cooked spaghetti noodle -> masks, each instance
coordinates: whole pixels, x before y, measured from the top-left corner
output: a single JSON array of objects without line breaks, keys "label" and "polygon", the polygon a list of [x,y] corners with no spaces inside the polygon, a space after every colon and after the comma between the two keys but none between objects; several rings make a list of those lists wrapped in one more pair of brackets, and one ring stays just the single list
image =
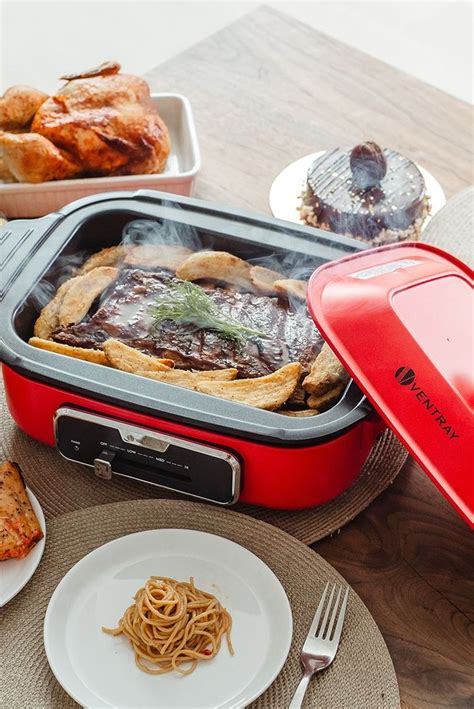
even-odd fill
[{"label": "cooked spaghetti noodle", "polygon": [[134,602],[125,612],[115,629],[102,628],[103,632],[116,636],[123,633],[130,641],[135,653],[135,662],[140,669],[150,674],[163,674],[174,670],[183,675],[192,673],[200,660],[210,660],[219,652],[222,636],[226,635],[227,644],[230,654],[234,654],[230,636],[232,624],[232,618],[216,597],[195,587],[193,577],[189,582],[180,582],[168,577],[152,576],[134,597]]}]

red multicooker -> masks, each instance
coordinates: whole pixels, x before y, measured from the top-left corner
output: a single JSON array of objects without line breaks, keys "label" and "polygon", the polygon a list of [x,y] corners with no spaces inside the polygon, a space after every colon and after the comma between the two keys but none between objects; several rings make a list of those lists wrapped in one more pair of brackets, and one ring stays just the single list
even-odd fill
[{"label": "red multicooker", "polygon": [[[18,426],[37,439],[57,448],[63,456],[87,465],[105,480],[115,473],[225,505],[240,501],[275,508],[306,508],[323,503],[342,493],[357,477],[375,441],[388,423],[465,517],[470,517],[467,424],[464,416],[472,386],[464,383],[469,371],[463,354],[461,370],[440,364],[452,350],[436,346],[446,337],[463,335],[465,285],[450,290],[451,308],[455,314],[431,336],[426,313],[428,290],[415,298],[416,307],[412,308],[406,300],[410,285],[435,281],[434,266],[439,279],[450,273],[467,284],[467,268],[436,250],[413,245],[367,251],[361,243],[329,233],[194,200],[155,192],[141,191],[103,194],[80,200],[44,218],[11,222],[0,233],[4,282],[1,293],[1,353],[8,406]],[[38,314],[34,289],[45,276],[52,282],[59,263],[84,252],[91,253],[120,242],[123,227],[137,217],[194,227],[204,247],[228,251],[245,259],[293,256],[314,270],[307,301],[316,323],[379,411],[379,416],[353,379],[336,405],[315,417],[287,417],[31,347],[27,342]],[[375,268],[383,269],[375,278],[365,275]],[[430,405],[436,406],[442,419],[433,414]],[[464,339],[458,345],[467,352]]]},{"label": "red multicooker", "polygon": [[474,527],[474,482],[473,467],[474,435],[473,407],[474,403],[473,354],[473,273],[467,266],[451,255],[432,245],[406,242],[355,254],[321,267],[311,277],[308,296],[309,308],[321,332],[385,421],[394,431],[440,490],[470,525]]}]

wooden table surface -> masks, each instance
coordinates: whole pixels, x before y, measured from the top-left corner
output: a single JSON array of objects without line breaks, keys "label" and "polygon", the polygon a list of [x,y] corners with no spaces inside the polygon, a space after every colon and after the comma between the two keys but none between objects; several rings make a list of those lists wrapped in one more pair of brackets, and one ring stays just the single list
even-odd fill
[{"label": "wooden table surface", "polygon": [[[196,197],[269,213],[268,194],[273,179],[288,163],[310,152],[369,139],[401,151],[430,170],[440,181],[448,197],[472,183],[472,107],[389,66],[270,9],[262,7],[147,74],[153,90],[182,92],[192,101],[203,161]],[[314,545],[314,549],[338,569],[347,579],[368,606],[383,633],[395,664],[403,707],[474,707],[474,608],[474,539],[467,527],[415,463],[410,459],[393,485],[339,534]]]}]

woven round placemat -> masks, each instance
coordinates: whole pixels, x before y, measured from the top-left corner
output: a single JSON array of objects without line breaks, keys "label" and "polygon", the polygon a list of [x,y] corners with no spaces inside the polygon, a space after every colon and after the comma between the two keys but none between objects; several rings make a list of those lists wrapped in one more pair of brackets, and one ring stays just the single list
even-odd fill
[{"label": "woven round placemat", "polygon": [[[50,518],[78,509],[124,500],[143,498],[183,499],[182,497],[153,486],[114,476],[110,481],[101,480],[94,475],[92,469],[64,460],[55,449],[39,443],[19,430],[11,418],[6,404],[2,381],[0,376],[0,441],[3,451],[3,456],[18,463],[29,486],[37,497],[46,516]],[[373,501],[396,477],[407,457],[406,451],[392,433],[386,432],[377,442],[357,480],[345,493],[329,503],[312,509],[295,511],[271,510],[239,503],[233,509],[275,525],[304,542],[310,544],[336,531],[355,517]],[[41,415],[41,402],[38,402],[38,415]]]},{"label": "woven round placemat", "polygon": [[473,237],[474,231],[474,187],[470,187],[451,198],[448,202],[432,219],[423,231],[422,240],[442,248],[456,256],[472,267],[474,263]]},{"label": "woven round placemat", "polygon": [[[49,522],[47,547],[40,567],[26,588],[3,609],[2,632],[3,659],[2,666],[3,702],[10,709],[62,709],[77,706],[65,693],[52,675],[44,652],[42,632],[45,612],[53,590],[67,571],[88,552],[115,538],[138,531],[155,528],[189,528],[221,535],[242,545],[260,557],[274,572],[280,580],[288,596],[293,613],[294,633],[291,649],[283,670],[268,690],[250,706],[256,709],[283,709],[287,707],[301,677],[299,654],[326,580],[342,582],[341,576],[317,554],[289,535],[262,522],[243,515],[199,503],[169,500],[136,500],[94,507],[63,515]],[[382,709],[399,707],[398,685],[392,662],[383,638],[370,613],[356,593],[351,591],[339,652],[333,665],[314,680],[310,686],[304,707]]]}]

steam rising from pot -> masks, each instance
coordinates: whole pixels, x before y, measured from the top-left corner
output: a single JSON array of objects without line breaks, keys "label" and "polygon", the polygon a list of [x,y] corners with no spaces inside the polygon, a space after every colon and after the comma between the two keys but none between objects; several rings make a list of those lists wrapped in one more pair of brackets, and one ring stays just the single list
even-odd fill
[{"label": "steam rising from pot", "polygon": [[38,282],[30,294],[30,301],[38,312],[49,303],[54,296],[56,291],[62,283],[74,276],[77,270],[82,264],[87,257],[88,253],[82,250],[72,254],[61,256],[57,259],[53,267],[48,273],[47,277]]},{"label": "steam rising from pot", "polygon": [[[126,224],[122,233],[122,246],[157,245],[164,245],[183,246],[194,252],[202,250],[228,250],[228,246],[222,246],[219,238],[207,233],[201,238],[196,228],[178,221],[164,220],[159,222],[151,219],[136,219]],[[282,278],[287,278],[301,280],[308,280],[315,268],[315,260],[300,253],[290,252],[279,253],[275,251],[266,255],[245,259],[252,265],[256,265],[270,269],[282,274]]]},{"label": "steam rising from pot", "polygon": [[198,251],[203,248],[201,241],[195,228],[189,225],[169,220],[164,220],[160,222],[148,219],[136,219],[125,225],[122,234],[122,244],[125,246],[135,246],[147,244],[156,245],[162,245],[183,246],[193,251]]},{"label": "steam rising from pot", "polygon": [[[149,245],[178,246],[184,247],[193,252],[214,250],[221,251],[234,250],[228,239],[223,243],[219,236],[203,230],[199,231],[194,227],[179,221],[179,209],[174,203],[169,203],[177,215],[177,220],[145,218],[134,219],[125,224],[122,230],[120,243],[126,247]],[[45,278],[37,284],[29,297],[37,313],[52,300],[57,289],[63,282],[72,277],[91,254],[91,252],[82,250],[75,253],[60,256]],[[262,244],[262,250],[266,251],[265,255],[245,259],[249,264],[270,269],[280,274],[282,278],[307,281],[317,264],[313,258],[299,253],[283,251],[268,252],[268,247]],[[305,301],[288,294],[290,310],[295,311],[306,307]],[[100,307],[108,296],[108,291],[105,291],[94,305],[93,312]],[[146,263],[138,268],[148,269]],[[100,251],[99,243],[94,251]],[[213,284],[208,282],[209,287]]]}]

